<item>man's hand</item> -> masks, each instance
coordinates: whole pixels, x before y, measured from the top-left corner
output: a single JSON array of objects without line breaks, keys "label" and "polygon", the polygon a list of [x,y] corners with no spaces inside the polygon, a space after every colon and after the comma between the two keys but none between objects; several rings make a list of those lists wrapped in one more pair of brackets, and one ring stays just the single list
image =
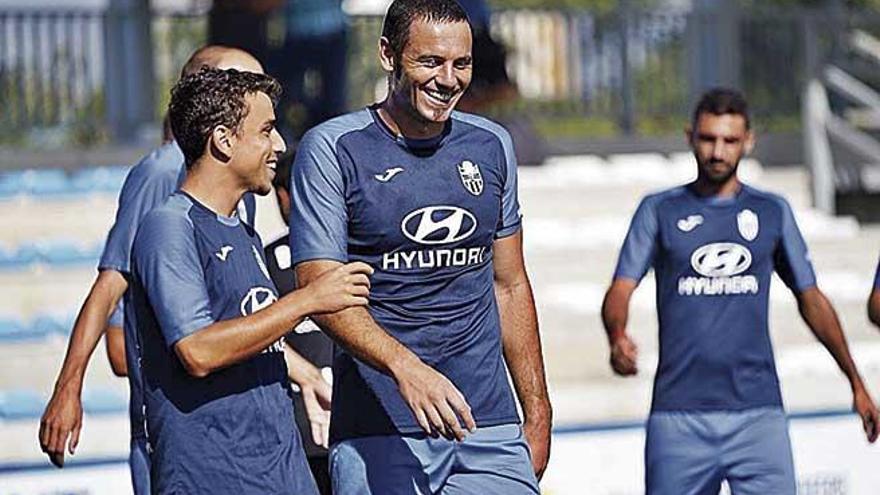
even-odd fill
[{"label": "man's hand", "polygon": [[476,426],[470,408],[461,392],[443,375],[416,358],[401,366],[394,376],[402,396],[412,411],[421,427],[426,433],[435,438],[439,435],[451,440],[463,440],[468,432],[475,432]]},{"label": "man's hand", "polygon": [[880,432],[880,413],[870,396],[864,388],[860,386],[854,393],[853,410],[860,416],[867,439],[870,443],[874,443],[877,439]]},{"label": "man's hand", "polygon": [[531,453],[531,460],[536,477],[540,481],[548,464],[550,451],[551,433],[551,425],[549,419],[535,419],[527,418],[523,426],[523,432]]},{"label": "man's hand", "polygon": [[331,386],[319,375],[318,379],[305,384],[300,384],[300,389],[304,404],[307,417],[311,426],[311,432],[314,443],[325,448],[329,447],[329,433],[332,390]]},{"label": "man's hand", "polygon": [[354,306],[367,306],[370,286],[369,275],[373,274],[373,269],[368,265],[362,262],[355,262],[339,266],[327,271],[305,286],[304,290],[308,291],[312,301],[313,313],[333,313]]},{"label": "man's hand", "polygon": [[611,345],[610,362],[611,366],[615,373],[622,376],[627,376],[636,375],[638,371],[637,363],[638,351],[638,347],[627,334],[621,334],[614,337]]},{"label": "man's hand", "polygon": [[82,407],[79,393],[75,390],[66,388],[56,390],[46,408],[40,422],[39,439],[42,451],[48,455],[51,462],[59,468],[63,467],[66,447],[72,456],[78,444],[82,421]]},{"label": "man's hand", "polygon": [[288,371],[288,378],[298,386],[304,403],[306,415],[310,423],[312,438],[315,444],[327,448],[329,443],[329,429],[332,388],[324,379],[320,370],[294,350],[288,341],[284,343],[284,357]]}]

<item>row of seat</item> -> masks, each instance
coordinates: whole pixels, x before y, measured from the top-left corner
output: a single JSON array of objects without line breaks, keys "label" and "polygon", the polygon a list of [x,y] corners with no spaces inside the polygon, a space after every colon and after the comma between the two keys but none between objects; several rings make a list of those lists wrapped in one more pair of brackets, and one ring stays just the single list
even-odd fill
[{"label": "row of seat", "polygon": [[72,329],[76,316],[72,313],[64,316],[52,315],[38,315],[29,321],[25,321],[12,317],[0,317],[0,343],[23,342],[42,340],[55,336],[67,337]]},{"label": "row of seat", "polygon": [[69,173],[65,170],[48,168],[42,169],[30,169],[7,171],[0,173],[0,198],[6,198],[21,195],[48,196],[58,196],[79,195],[91,193],[115,193],[119,191],[129,170],[129,166],[106,166],[102,167],[88,167]]},{"label": "row of seat", "polygon": [[[0,420],[15,420],[40,418],[47,402],[48,398],[36,391],[27,389],[13,389],[11,390],[0,390]],[[105,388],[91,388],[85,390],[82,397],[82,404],[84,413],[94,415],[123,413],[127,411],[128,404],[127,397],[113,389]]]},{"label": "row of seat", "polygon": [[35,264],[64,265],[96,264],[101,254],[103,247],[102,243],[94,243],[87,245],[79,244],[66,240],[58,240],[54,241],[48,241],[28,242],[14,247],[8,246],[0,246],[0,269],[23,269]]}]

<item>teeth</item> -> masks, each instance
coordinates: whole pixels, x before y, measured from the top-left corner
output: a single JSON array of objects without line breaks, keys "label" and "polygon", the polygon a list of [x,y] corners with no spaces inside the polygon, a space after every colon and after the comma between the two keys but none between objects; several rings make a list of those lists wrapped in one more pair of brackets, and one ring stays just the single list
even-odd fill
[{"label": "teeth", "polygon": [[432,97],[445,103],[447,103],[452,100],[453,94],[451,93],[443,92],[428,90],[426,90],[427,94]]}]

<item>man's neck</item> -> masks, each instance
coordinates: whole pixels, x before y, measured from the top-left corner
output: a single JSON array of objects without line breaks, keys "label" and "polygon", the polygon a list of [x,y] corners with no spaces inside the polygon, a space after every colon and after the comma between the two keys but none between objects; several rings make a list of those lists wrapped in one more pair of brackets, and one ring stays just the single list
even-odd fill
[{"label": "man's neck", "polygon": [[213,170],[208,170],[213,164],[196,162],[188,172],[180,188],[212,211],[222,216],[231,217],[235,211],[238,203],[245,191],[222,175]]},{"label": "man's neck", "polygon": [[413,115],[414,110],[410,108],[405,108],[394,102],[393,98],[389,95],[379,106],[377,110],[378,115],[389,129],[396,135],[412,139],[428,139],[440,135],[443,131],[445,123],[431,122],[427,122]]},{"label": "man's neck", "polygon": [[701,176],[693,183],[692,188],[699,196],[708,197],[726,198],[733,197],[740,191],[742,184],[735,175],[722,183],[713,182]]}]

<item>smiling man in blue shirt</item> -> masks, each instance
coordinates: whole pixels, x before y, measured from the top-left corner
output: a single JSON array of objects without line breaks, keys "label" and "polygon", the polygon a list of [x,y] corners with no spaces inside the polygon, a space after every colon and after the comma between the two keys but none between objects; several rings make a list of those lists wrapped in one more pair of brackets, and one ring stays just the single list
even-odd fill
[{"label": "smiling man in blue shirt", "polygon": [[133,245],[130,291],[126,294],[126,326],[132,328],[143,376],[145,431],[151,454],[151,490],[157,494],[214,494],[317,493],[294,421],[292,398],[280,339],[308,314],[331,312],[367,303],[370,268],[361,262],[337,267],[302,289],[280,298],[265,266],[261,240],[254,230],[234,215],[237,203],[245,193],[269,194],[276,160],[286,146],[275,128],[274,106],[281,88],[275,80],[263,74],[206,68],[181,80],[173,89],[169,111],[172,129],[184,155],[187,174],[178,192],[143,218]]},{"label": "smiling man in blue shirt", "polygon": [[[499,125],[482,118],[452,111],[471,81],[471,31],[465,14],[455,0],[396,0],[388,9],[380,42],[380,59],[389,79],[389,97],[374,106],[330,120],[306,133],[299,147],[292,178],[291,249],[298,280],[305,283],[349,260],[363,261],[374,267],[371,305],[315,319],[344,349],[335,358],[330,460],[334,494],[439,493],[538,494],[537,480],[547,464],[551,416],[533,298],[522,255],[522,228],[516,190],[516,163],[509,135]],[[508,369],[525,416],[522,428],[507,376]]]},{"label": "smiling man in blue shirt", "polygon": [[795,494],[796,486],[789,438],[768,330],[767,315],[771,276],[774,270],[794,294],[804,321],[835,359],[852,386],[854,408],[861,418],[869,442],[877,440],[878,411],[852,361],[840,324],[829,301],[818,288],[806,246],[786,200],[741,183],[736,174],[740,159],[752,148],[754,140],[745,99],[736,90],[718,89],[705,93],[696,108],[688,137],[698,165],[698,178],[690,184],[647,196],[638,207],[621,251],[613,282],[605,297],[602,314],[611,347],[611,366],[618,375],[636,374],[637,347],[626,331],[630,296],[650,268],[655,270],[660,340],[660,354],[647,430],[646,457],[646,486],[648,494],[689,494],[718,493],[722,480],[727,480],[734,494]]}]

